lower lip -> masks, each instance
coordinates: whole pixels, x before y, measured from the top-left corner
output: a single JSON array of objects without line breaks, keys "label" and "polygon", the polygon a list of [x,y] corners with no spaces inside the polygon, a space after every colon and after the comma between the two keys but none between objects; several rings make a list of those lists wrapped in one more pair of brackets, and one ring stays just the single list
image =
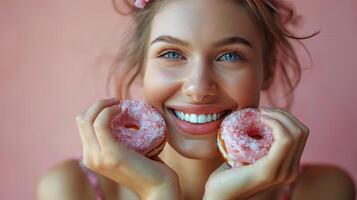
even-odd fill
[{"label": "lower lip", "polygon": [[178,118],[173,114],[174,116],[174,120],[178,128],[179,128],[184,132],[190,135],[197,135],[195,136],[201,135],[205,135],[211,133],[216,133],[220,125],[223,120],[223,117],[222,117],[218,120],[212,122],[201,124],[196,124],[181,120]]}]

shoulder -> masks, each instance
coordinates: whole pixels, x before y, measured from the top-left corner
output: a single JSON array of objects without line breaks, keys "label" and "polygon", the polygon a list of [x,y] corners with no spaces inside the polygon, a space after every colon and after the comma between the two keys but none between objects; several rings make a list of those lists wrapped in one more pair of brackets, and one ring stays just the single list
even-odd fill
[{"label": "shoulder", "polygon": [[296,183],[296,184],[293,196],[293,200],[298,200],[302,199],[307,200],[312,199],[316,199],[335,200],[339,199],[344,200],[355,200],[355,184],[351,176],[347,171],[340,167],[335,165],[322,165],[310,164],[305,166],[304,170],[301,174]]},{"label": "shoulder", "polygon": [[60,199],[64,199],[68,200],[75,199],[90,199],[85,194],[89,194],[86,190],[89,186],[85,175],[82,171],[79,165],[78,160],[70,159],[61,162],[52,167],[43,174],[40,178],[38,184],[37,191],[38,199],[41,200],[49,199],[53,200]]}]

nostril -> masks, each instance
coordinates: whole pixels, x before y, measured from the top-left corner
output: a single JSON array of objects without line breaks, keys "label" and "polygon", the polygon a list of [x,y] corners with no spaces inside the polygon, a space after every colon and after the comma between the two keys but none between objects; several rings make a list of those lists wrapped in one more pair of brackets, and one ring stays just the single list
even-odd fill
[{"label": "nostril", "polygon": [[[195,102],[199,102],[203,101],[203,99],[217,95],[218,91],[218,87],[216,83],[212,79],[205,77],[196,77],[193,79],[194,78],[189,79],[183,84],[182,88],[183,94],[191,97]],[[207,76],[209,75],[204,75]]]}]

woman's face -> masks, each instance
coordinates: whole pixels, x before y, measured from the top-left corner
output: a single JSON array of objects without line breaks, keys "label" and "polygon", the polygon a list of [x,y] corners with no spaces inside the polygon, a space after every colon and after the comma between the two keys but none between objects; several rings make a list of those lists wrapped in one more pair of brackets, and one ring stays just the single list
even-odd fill
[{"label": "woman's face", "polygon": [[216,137],[220,123],[225,115],[233,110],[248,107],[258,107],[259,103],[263,77],[262,52],[262,35],[247,11],[241,6],[229,0],[173,0],[166,3],[153,19],[152,30],[148,41],[147,58],[145,68],[143,87],[145,100],[154,106],[166,119],[169,132],[168,141],[173,148],[182,155],[190,158],[201,159],[209,159],[217,156]]}]

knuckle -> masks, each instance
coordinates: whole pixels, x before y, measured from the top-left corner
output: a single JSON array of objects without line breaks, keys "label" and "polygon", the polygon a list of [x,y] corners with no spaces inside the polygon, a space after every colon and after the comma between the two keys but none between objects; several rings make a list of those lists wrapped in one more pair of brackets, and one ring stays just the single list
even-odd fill
[{"label": "knuckle", "polygon": [[303,132],[308,134],[310,131],[308,127],[304,124],[300,123],[301,128]]},{"label": "knuckle", "polygon": [[75,118],[76,122],[80,124],[83,124],[84,123],[84,119],[82,115],[80,114],[81,115],[77,115]]},{"label": "knuckle", "polygon": [[281,140],[281,145],[285,147],[289,147],[293,145],[294,142],[292,137],[291,136],[287,136]]},{"label": "knuckle", "polygon": [[292,173],[289,177],[288,176],[287,183],[290,184],[294,182],[298,179],[299,174],[296,172]]},{"label": "knuckle", "polygon": [[97,130],[101,128],[101,126],[100,122],[96,121],[95,121],[93,125],[94,129]]},{"label": "knuckle", "polygon": [[261,177],[260,182],[265,185],[265,184],[269,184],[275,181],[276,177],[275,173],[265,173],[260,176]]},{"label": "knuckle", "polygon": [[101,119],[97,119],[97,121],[96,119],[93,125],[93,126],[95,130],[99,130],[103,129],[105,125],[104,124],[102,120]]},{"label": "knuckle", "polygon": [[85,112],[81,112],[80,114],[76,115],[75,119],[78,124],[83,124],[87,122],[88,120],[86,116]]},{"label": "knuckle", "polygon": [[275,124],[278,129],[282,130],[286,130],[285,126],[280,122],[276,120],[277,121],[274,121]]},{"label": "knuckle", "polygon": [[283,183],[286,179],[286,175],[280,175],[282,176],[278,176],[275,180],[275,184],[279,184]]},{"label": "knuckle", "polygon": [[300,141],[303,137],[304,135],[301,129],[297,129],[292,131],[293,132],[292,136],[291,136],[293,140]]},{"label": "knuckle", "polygon": [[301,134],[302,130],[298,128],[294,128],[292,131],[293,135],[295,136],[299,136]]},{"label": "knuckle", "polygon": [[103,109],[102,112],[103,115],[109,115],[112,111],[111,107],[107,107]]},{"label": "knuckle", "polygon": [[103,165],[104,165],[109,168],[117,168],[119,167],[121,163],[119,159],[114,158],[110,156],[107,156],[103,158]]},{"label": "knuckle", "polygon": [[88,123],[86,124],[91,123],[91,119],[86,115],[85,114],[82,118],[82,124],[85,124]]},{"label": "knuckle", "polygon": [[109,117],[107,117],[111,112],[112,109],[109,107],[104,108],[102,111],[101,111],[97,117],[96,121],[104,121]]},{"label": "knuckle", "polygon": [[102,129],[106,128],[109,122],[110,118],[111,117],[107,117],[111,115],[112,111],[113,110],[109,107],[106,108],[104,108],[98,116],[94,122],[93,125],[95,129]]},{"label": "knuckle", "polygon": [[292,140],[287,140],[285,141],[281,141],[280,146],[281,144],[280,148],[282,152],[283,150],[286,154],[287,153],[293,148],[294,142],[293,144]]},{"label": "knuckle", "polygon": [[88,168],[92,169],[94,166],[94,164],[91,159],[83,158],[83,164]]},{"label": "knuckle", "polygon": [[288,147],[292,147],[294,145],[294,141],[292,139],[288,139],[285,143],[285,146]]},{"label": "knuckle", "polygon": [[303,129],[304,127],[304,133],[307,135],[311,134],[310,133],[310,129],[308,127],[304,126]]},{"label": "knuckle", "polygon": [[105,99],[101,99],[99,100],[94,103],[94,107],[98,108],[99,107],[103,106],[106,102],[106,100]]},{"label": "knuckle", "polygon": [[109,165],[116,165],[123,162],[127,159],[127,152],[129,148],[125,146],[123,148],[119,148],[122,150],[118,150],[118,148],[113,148],[115,147],[109,147],[103,148],[102,156],[103,158],[103,162],[108,162]]},{"label": "knuckle", "polygon": [[96,157],[97,158],[93,158],[93,164],[92,162],[93,168],[94,169],[98,170],[103,169],[103,163],[101,159]]}]

